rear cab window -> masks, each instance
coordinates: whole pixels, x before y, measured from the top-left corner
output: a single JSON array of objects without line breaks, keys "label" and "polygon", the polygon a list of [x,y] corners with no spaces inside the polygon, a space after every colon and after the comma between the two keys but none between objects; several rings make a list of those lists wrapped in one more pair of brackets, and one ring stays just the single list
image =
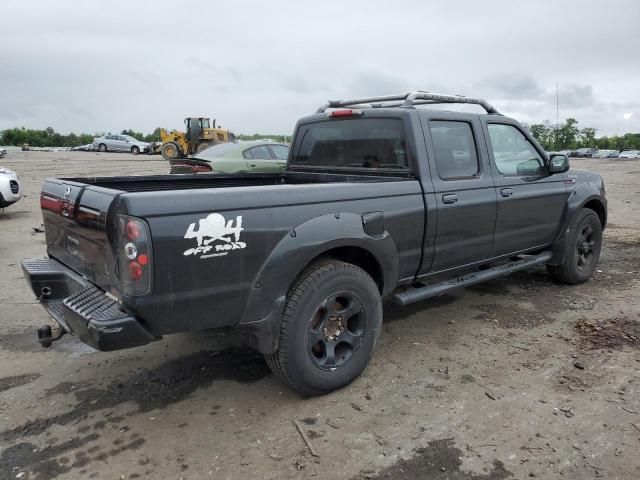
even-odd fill
[{"label": "rear cab window", "polygon": [[471,179],[476,178],[479,173],[479,162],[472,128],[470,124],[464,121],[449,121],[431,120],[429,126],[435,154],[436,166],[439,177],[444,180]]},{"label": "rear cab window", "polygon": [[334,119],[304,124],[300,125],[296,135],[290,167],[299,168],[334,170],[355,170],[359,171],[409,173],[406,139],[402,120],[398,118],[374,118],[365,116],[346,119]]}]

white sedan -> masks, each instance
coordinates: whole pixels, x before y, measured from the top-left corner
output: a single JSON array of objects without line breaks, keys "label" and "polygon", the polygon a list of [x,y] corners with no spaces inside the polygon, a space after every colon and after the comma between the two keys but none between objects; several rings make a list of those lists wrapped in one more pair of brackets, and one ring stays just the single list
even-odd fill
[{"label": "white sedan", "polygon": [[640,151],[638,150],[628,150],[620,152],[619,157],[620,158],[640,158]]},{"label": "white sedan", "polygon": [[22,196],[22,190],[16,173],[6,168],[0,167],[0,208],[5,208],[18,201]]}]

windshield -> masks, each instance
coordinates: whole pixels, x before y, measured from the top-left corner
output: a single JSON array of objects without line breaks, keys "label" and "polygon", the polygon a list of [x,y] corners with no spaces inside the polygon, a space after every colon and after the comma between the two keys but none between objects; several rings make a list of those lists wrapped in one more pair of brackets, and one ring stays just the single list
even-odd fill
[{"label": "windshield", "polygon": [[324,121],[301,125],[297,133],[290,166],[365,170],[382,169],[392,169],[407,170],[408,166],[402,120],[393,118],[356,118]]},{"label": "windshield", "polygon": [[131,142],[140,142],[137,139],[129,135],[123,135],[123,137]]},{"label": "windshield", "polygon": [[243,147],[239,144],[231,142],[226,143],[218,144],[206,149],[201,152],[197,153],[193,158],[204,160],[208,160],[220,157],[234,150],[238,150]]}]

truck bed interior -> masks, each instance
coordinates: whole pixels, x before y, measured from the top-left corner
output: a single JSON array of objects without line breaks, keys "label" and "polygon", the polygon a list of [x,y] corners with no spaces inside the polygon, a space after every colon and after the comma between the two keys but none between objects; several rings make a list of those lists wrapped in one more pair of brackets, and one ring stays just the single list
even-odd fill
[{"label": "truck bed interior", "polygon": [[288,172],[284,174],[233,174],[229,175],[213,174],[140,176],[116,177],[82,177],[61,179],[62,181],[95,186],[125,192],[134,192],[197,189],[234,187],[260,186],[286,184],[291,184],[370,182],[406,181],[413,178],[405,175],[371,174],[298,172]]}]

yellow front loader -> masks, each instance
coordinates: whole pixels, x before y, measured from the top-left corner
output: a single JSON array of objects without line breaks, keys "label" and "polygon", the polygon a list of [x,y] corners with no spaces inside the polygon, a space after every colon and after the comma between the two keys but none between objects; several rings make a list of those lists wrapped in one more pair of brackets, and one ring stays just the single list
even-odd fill
[{"label": "yellow front loader", "polygon": [[172,160],[177,158],[181,158],[198,153],[207,148],[218,143],[222,143],[235,140],[234,134],[222,128],[216,128],[214,119],[212,126],[209,118],[201,117],[187,117],[184,121],[186,128],[185,132],[174,130],[169,132],[161,127],[160,132],[160,138],[162,143],[161,154],[165,160]]}]

